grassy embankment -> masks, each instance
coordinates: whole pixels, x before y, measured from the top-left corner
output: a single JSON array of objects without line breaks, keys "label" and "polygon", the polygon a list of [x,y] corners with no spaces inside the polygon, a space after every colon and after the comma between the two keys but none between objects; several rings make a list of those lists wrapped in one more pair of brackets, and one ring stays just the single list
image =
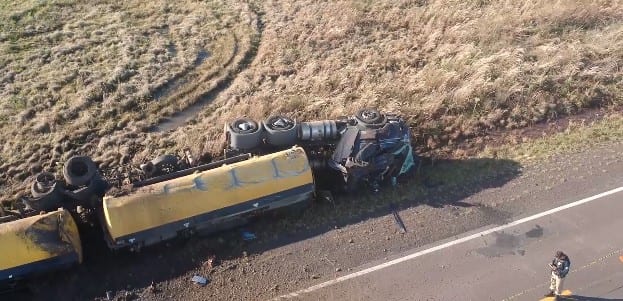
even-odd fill
[{"label": "grassy embankment", "polygon": [[43,169],[59,171],[59,165],[70,156],[78,153],[91,155],[104,166],[125,163],[147,144],[159,147],[165,146],[145,138],[145,131],[163,117],[188,107],[211,89],[237,72],[239,63],[252,46],[253,40],[257,35],[256,15],[247,5],[228,1],[180,1],[173,3],[166,1],[58,1],[0,1],[0,146],[2,199],[15,198],[33,174]]},{"label": "grassy embankment", "polygon": [[619,1],[534,1],[344,1],[330,2],[298,1],[291,3],[269,2],[263,5],[266,25],[256,60],[205,113],[197,132],[208,136],[205,150],[215,150],[210,141],[220,141],[220,128],[213,125],[243,114],[259,119],[273,112],[287,112],[301,118],[321,118],[349,113],[360,107],[369,106],[402,112],[412,123],[417,145],[423,151],[433,150],[437,155],[454,157],[458,141],[466,141],[476,149],[490,143],[487,137],[491,130],[521,128],[576,113],[584,108],[619,106],[623,99],[623,81],[621,65],[623,58],[623,4]]},{"label": "grassy embankment", "polygon": [[[0,116],[4,197],[15,197],[21,190],[21,182],[39,168],[51,168],[73,153],[86,153],[107,165],[138,161],[161,152],[189,147],[195,152],[217,152],[222,142],[222,122],[243,114],[258,119],[275,112],[284,112],[300,118],[323,118],[352,112],[359,107],[371,106],[400,112],[411,121],[418,150],[441,157],[471,156],[493,142],[489,132],[527,127],[593,107],[616,107],[622,103],[623,7],[620,1],[403,1],[267,1],[255,2],[256,8],[222,2],[185,1],[173,4],[135,0],[122,4],[85,1],[0,1],[0,64]],[[165,115],[185,107],[221,79],[220,66],[239,72],[229,88],[219,95],[193,124],[169,134],[147,133],[147,129]],[[258,10],[263,24],[256,58],[242,71],[236,63],[228,65],[236,41],[240,42],[238,53],[254,46],[259,28],[252,26]],[[457,151],[458,142],[467,147]]]}]

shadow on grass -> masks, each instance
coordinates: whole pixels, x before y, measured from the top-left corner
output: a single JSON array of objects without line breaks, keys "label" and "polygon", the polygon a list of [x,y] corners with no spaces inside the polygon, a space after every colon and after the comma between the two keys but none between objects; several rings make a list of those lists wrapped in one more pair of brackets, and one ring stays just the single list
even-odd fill
[{"label": "shadow on grass", "polygon": [[[485,189],[501,186],[521,174],[521,166],[515,161],[491,159],[440,160],[433,164],[424,161],[412,174],[402,178],[396,187],[384,187],[380,193],[375,194],[362,192],[356,195],[336,195],[333,202],[325,201],[317,202],[302,212],[276,219],[271,215],[247,225],[245,229],[255,233],[258,239],[248,242],[242,241],[240,228],[205,237],[195,237],[186,240],[178,239],[144,250],[139,253],[121,252],[114,254],[108,250],[97,230],[80,235],[91,240],[84,240],[85,250],[84,263],[80,266],[35,280],[29,286],[34,299],[77,299],[106,298],[106,292],[119,292],[148,290],[151,283],[170,280],[202,267],[206,259],[213,255],[220,259],[233,259],[264,251],[326,233],[336,227],[341,227],[373,218],[392,214],[392,209],[403,209],[421,205],[439,207],[450,205],[464,207],[475,206],[462,201],[467,197]],[[139,296],[131,294],[124,299],[129,300]],[[210,269],[206,269],[203,275],[209,275]]]}]

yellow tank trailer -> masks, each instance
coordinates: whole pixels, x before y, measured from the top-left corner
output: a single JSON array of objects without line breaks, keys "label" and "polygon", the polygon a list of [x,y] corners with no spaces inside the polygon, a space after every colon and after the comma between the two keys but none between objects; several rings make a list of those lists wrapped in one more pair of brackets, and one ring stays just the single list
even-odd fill
[{"label": "yellow tank trailer", "polygon": [[226,222],[248,215],[311,200],[314,192],[314,183],[311,169],[305,151],[298,146],[287,150],[249,159],[244,161],[138,188],[127,195],[119,197],[106,197],[103,201],[103,221],[108,243],[111,248],[132,247],[140,247],[150,245],[186,232],[211,230]]},{"label": "yellow tank trailer", "polygon": [[60,209],[59,210],[6,223],[0,227],[0,255],[0,282],[18,280],[35,273],[48,271],[65,267],[82,262],[82,251],[80,239],[76,223],[68,210]]}]

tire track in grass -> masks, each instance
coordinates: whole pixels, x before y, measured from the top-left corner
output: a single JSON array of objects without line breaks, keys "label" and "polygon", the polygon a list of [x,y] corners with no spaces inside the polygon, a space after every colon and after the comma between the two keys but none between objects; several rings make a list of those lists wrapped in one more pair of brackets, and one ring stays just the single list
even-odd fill
[{"label": "tire track in grass", "polygon": [[[229,88],[234,79],[255,59],[261,41],[263,29],[263,22],[260,14],[256,7],[250,6],[250,10],[255,14],[255,27],[256,33],[250,37],[249,47],[242,57],[235,66],[231,66],[235,63],[235,58],[240,53],[238,36],[234,35],[235,42],[233,54],[223,68],[225,75],[210,89],[201,94],[195,102],[183,109],[160,121],[155,125],[151,127],[150,132],[157,133],[169,132],[187,124],[191,120],[197,117],[201,111],[215,99],[222,92]],[[191,93],[196,90],[187,92]]]}]

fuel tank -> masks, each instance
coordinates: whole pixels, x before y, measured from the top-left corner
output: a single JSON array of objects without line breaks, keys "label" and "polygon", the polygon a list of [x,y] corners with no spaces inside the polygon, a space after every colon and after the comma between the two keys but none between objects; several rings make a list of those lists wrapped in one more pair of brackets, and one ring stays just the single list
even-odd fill
[{"label": "fuel tank", "polygon": [[23,279],[35,274],[47,272],[56,269],[64,268],[82,262],[82,252],[81,243],[76,223],[68,210],[60,209],[55,211],[0,224],[0,272],[0,282],[8,282]]},{"label": "fuel tank", "polygon": [[120,197],[104,197],[102,220],[109,246],[114,249],[125,247],[140,247],[150,245],[185,233],[219,227],[234,218],[292,205],[311,200],[314,193],[314,185],[312,173],[305,151],[299,147],[289,149],[204,171],[138,188]]}]

